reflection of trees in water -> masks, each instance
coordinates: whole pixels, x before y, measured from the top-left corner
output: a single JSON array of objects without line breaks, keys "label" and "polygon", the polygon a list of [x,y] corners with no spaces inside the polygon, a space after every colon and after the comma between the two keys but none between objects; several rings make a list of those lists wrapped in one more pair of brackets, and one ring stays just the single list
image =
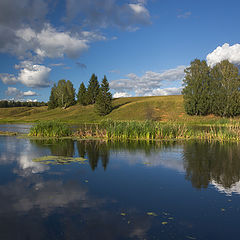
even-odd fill
[{"label": "reflection of trees in water", "polygon": [[109,162],[109,154],[110,150],[113,151],[117,151],[122,150],[132,152],[137,152],[141,150],[142,151],[147,155],[151,154],[153,151],[157,151],[165,149],[173,146],[177,143],[173,142],[167,142],[145,141],[127,141],[123,142],[119,141],[93,141],[95,140],[89,141],[84,140],[82,141],[78,141],[77,143],[77,147],[79,155],[79,156],[83,157],[88,158],[90,166],[91,166],[92,170],[95,170],[98,165],[98,162],[101,158],[102,165],[105,171]]},{"label": "reflection of trees in water", "polygon": [[233,143],[227,143],[223,144],[219,143],[213,143],[189,142],[184,145],[184,166],[186,170],[186,179],[191,181],[193,186],[197,188],[206,188],[211,180],[215,180],[219,184],[226,188],[232,187],[232,185],[240,180],[240,145]]},{"label": "reflection of trees in water", "polygon": [[39,147],[48,148],[50,149],[52,155],[57,156],[62,156],[73,157],[74,153],[74,141],[70,139],[59,140],[55,139],[49,139],[45,140],[31,140],[31,143],[33,143]]},{"label": "reflection of trees in water", "polygon": [[174,146],[175,144],[176,146],[176,142],[172,141],[139,141],[134,140],[130,141],[123,141],[125,142],[119,141],[109,141],[108,144],[110,149],[111,147],[111,150],[126,150],[130,152],[138,152],[139,150],[143,151],[146,155],[150,155],[152,152],[166,149]]},{"label": "reflection of trees in water", "polygon": [[109,160],[109,150],[107,142],[97,141],[77,141],[77,147],[79,155],[79,156],[83,157],[87,157],[90,165],[93,171],[94,170],[96,169],[98,165],[98,162],[101,158],[103,168],[106,170]]},{"label": "reflection of trees in water", "polygon": [[162,150],[171,148],[177,143],[172,141],[171,142],[153,141],[127,141],[123,142],[119,141],[104,141],[90,140],[74,141],[70,139],[58,140],[52,140],[31,140],[32,143],[42,148],[46,148],[50,149],[52,155],[59,156],[64,156],[73,157],[75,152],[75,143],[76,141],[76,146],[78,153],[80,157],[87,158],[93,171],[97,168],[99,160],[100,161],[105,171],[109,162],[110,151],[126,151],[134,153],[140,151],[147,156],[154,152],[158,152]]}]

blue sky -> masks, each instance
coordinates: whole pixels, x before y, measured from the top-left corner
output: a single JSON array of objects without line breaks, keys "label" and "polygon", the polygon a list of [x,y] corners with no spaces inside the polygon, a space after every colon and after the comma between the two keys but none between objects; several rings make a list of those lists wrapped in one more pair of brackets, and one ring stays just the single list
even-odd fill
[{"label": "blue sky", "polygon": [[240,2],[235,0],[223,1],[164,0],[160,1],[154,0],[93,0],[89,1],[81,0],[0,0],[0,99],[36,99],[40,101],[48,101],[52,84],[61,79],[67,79],[72,81],[77,92],[81,82],[87,84],[93,72],[98,76],[99,82],[106,74],[114,97],[180,94],[185,69],[195,58],[205,59],[211,66],[224,59],[238,65],[240,61],[240,34],[238,30]]}]

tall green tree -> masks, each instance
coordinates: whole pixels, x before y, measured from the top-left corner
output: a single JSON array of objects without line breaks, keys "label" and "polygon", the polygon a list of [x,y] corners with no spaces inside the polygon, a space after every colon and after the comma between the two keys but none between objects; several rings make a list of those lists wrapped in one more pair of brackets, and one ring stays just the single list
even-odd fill
[{"label": "tall green tree", "polygon": [[211,113],[211,104],[213,96],[212,89],[210,73],[210,68],[204,60],[200,61],[199,59],[195,59],[195,60],[191,62],[190,67],[185,69],[185,77],[183,81],[183,88],[182,92],[184,99],[184,107],[186,112],[190,115],[205,115]]},{"label": "tall green tree", "polygon": [[56,95],[56,85],[55,83],[51,90],[51,93],[48,104],[48,109],[53,109],[57,107],[58,105]]},{"label": "tall green tree", "polygon": [[99,83],[96,75],[94,74],[92,74],[91,78],[90,78],[87,90],[87,103],[90,104],[94,104],[96,101],[96,99],[98,95],[100,86],[99,87]]},{"label": "tall green tree", "polygon": [[211,76],[213,84],[214,94],[214,100],[212,103],[212,109],[214,114],[221,116],[230,117],[235,116],[240,114],[240,82],[239,69],[235,65],[231,63],[227,60],[224,60],[213,67],[211,71]]},{"label": "tall green tree", "polygon": [[95,107],[97,111],[98,114],[102,116],[109,114],[112,110],[112,95],[109,90],[109,84],[106,77],[105,75],[102,81],[98,96],[97,95]]},{"label": "tall green tree", "polygon": [[72,83],[69,80],[67,81],[63,79],[61,80],[59,80],[57,86],[55,83],[51,91],[51,93],[48,105],[50,109],[58,107],[62,107],[65,108],[75,104],[75,90]]},{"label": "tall green tree", "polygon": [[67,80],[66,85],[66,107],[72,106],[72,105],[76,104],[75,95],[76,95],[75,90],[71,81],[69,80]]},{"label": "tall green tree", "polygon": [[82,105],[87,105],[88,103],[87,95],[87,91],[85,86],[83,82],[82,82],[79,88],[79,90],[77,96],[77,102]]}]

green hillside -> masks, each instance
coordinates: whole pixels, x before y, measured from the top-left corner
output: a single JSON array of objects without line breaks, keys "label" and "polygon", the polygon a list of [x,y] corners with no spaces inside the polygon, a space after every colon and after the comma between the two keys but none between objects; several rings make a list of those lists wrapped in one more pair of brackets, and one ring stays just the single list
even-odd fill
[{"label": "green hillside", "polygon": [[189,116],[184,112],[183,103],[183,96],[155,96],[153,97],[135,97],[114,99],[113,103],[114,107],[113,111],[108,115],[100,118],[95,112],[93,105],[83,106],[77,105],[64,109],[59,108],[51,110],[47,110],[47,107],[32,107],[4,108],[0,108],[0,122],[34,122],[40,120],[61,120],[70,123],[100,122],[100,120],[109,118],[115,120],[138,120],[142,121],[144,120],[171,121],[195,123],[210,123],[220,119],[211,115],[205,117]]}]

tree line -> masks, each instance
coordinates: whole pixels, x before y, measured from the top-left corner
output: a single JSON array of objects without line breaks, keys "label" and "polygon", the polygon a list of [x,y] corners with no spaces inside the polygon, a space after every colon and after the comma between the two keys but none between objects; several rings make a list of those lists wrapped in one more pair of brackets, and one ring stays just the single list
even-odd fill
[{"label": "tree line", "polygon": [[36,107],[45,106],[48,105],[44,102],[28,102],[16,101],[10,100],[12,101],[5,100],[1,100],[0,103],[0,108],[4,108],[17,107]]},{"label": "tree line", "polygon": [[105,75],[102,80],[101,84],[99,84],[97,76],[93,73],[90,79],[86,88],[83,82],[80,85],[77,95],[77,99],[75,99],[76,94],[72,83],[68,79],[67,81],[63,79],[58,81],[59,82],[52,87],[50,96],[48,104],[48,109],[53,109],[59,107],[66,108],[75,104],[78,103],[84,106],[88,105],[93,104],[96,110],[99,115],[106,115],[112,111],[112,95],[110,92],[109,84]]},{"label": "tree line", "polygon": [[187,114],[192,115],[204,115],[213,114],[218,116],[227,117],[232,117],[240,114],[240,80],[239,69],[235,65],[231,63],[227,60],[224,60],[212,67],[208,66],[205,60],[194,59],[196,60],[192,61],[189,67],[185,69],[185,77],[183,81],[183,88],[182,92],[184,100],[184,107]]}]

